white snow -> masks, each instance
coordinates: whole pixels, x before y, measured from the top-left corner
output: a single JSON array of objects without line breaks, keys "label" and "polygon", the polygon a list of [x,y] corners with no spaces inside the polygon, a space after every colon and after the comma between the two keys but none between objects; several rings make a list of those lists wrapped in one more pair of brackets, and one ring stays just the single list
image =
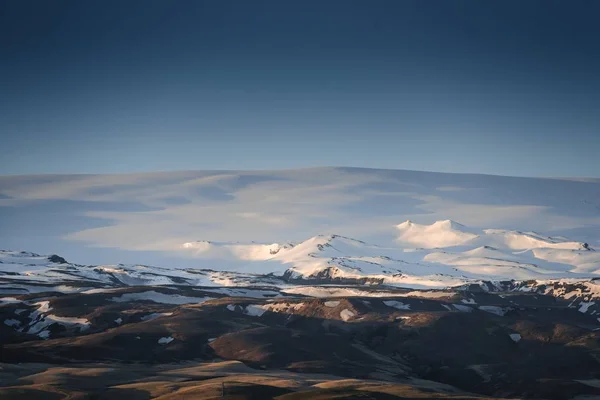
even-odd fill
[{"label": "white snow", "polygon": [[509,337],[515,342],[519,342],[521,339],[521,335],[517,333],[512,333],[514,334],[510,334]]},{"label": "white snow", "polygon": [[96,288],[92,289],[89,289],[81,292],[81,293],[86,294],[90,294],[109,293],[114,292],[120,290],[120,288]]},{"label": "white snow", "polygon": [[[22,294],[48,292],[76,293],[86,289],[82,287],[76,287],[65,285],[48,285],[49,281],[58,282],[64,279],[69,279],[69,276],[55,270],[49,271],[45,270],[33,273],[24,273],[20,275],[12,275],[11,283],[0,283],[0,291],[1,291],[7,294]],[[2,270],[2,264],[0,264],[0,273]],[[74,279],[80,279],[76,277],[70,277]],[[20,281],[24,283],[15,283]]]},{"label": "white snow", "polygon": [[593,302],[582,302],[580,303],[580,307],[578,311],[584,313],[585,313],[588,311],[589,307],[595,304],[595,302],[591,301]]},{"label": "white snow", "polygon": [[263,315],[267,310],[264,306],[258,305],[249,305],[245,307],[244,312],[246,315],[259,317]]},{"label": "white snow", "polygon": [[475,239],[478,235],[467,231],[467,228],[451,220],[438,221],[431,225],[421,225],[408,220],[396,226],[399,232],[398,241],[421,248],[440,248],[463,245]]},{"label": "white snow", "polygon": [[48,301],[40,301],[33,304],[39,307],[31,313],[30,316],[31,321],[28,326],[27,333],[32,334],[49,335],[49,331],[43,332],[46,328],[53,324],[60,324],[64,326],[68,329],[76,328],[80,331],[84,331],[90,327],[90,323],[86,318],[66,317],[49,314],[47,313],[52,309],[50,306]]},{"label": "white snow", "polygon": [[217,288],[210,288],[194,289],[196,290],[200,290],[204,292],[223,294],[232,297],[242,297],[263,298],[267,297],[269,298],[278,297],[282,297],[281,293],[275,288],[271,290],[267,289],[264,290],[260,289],[251,289],[239,287],[234,288],[230,287],[221,287]]},{"label": "white snow", "polygon": [[402,296],[411,297],[423,298],[434,299],[447,298],[452,296],[457,292],[439,291],[411,291],[411,292],[404,294],[400,295]]},{"label": "white snow", "polygon": [[120,317],[116,319],[115,318],[114,322],[120,325],[121,325],[123,321],[121,317]]},{"label": "white snow", "polygon": [[13,319],[8,319],[4,321],[4,324],[11,327],[17,327],[21,325],[21,322],[17,320]]},{"label": "white snow", "polygon": [[162,338],[158,339],[158,344],[167,344],[171,343],[174,339],[173,337],[160,337]]},{"label": "white snow", "polygon": [[549,249],[576,250],[583,250],[583,244],[579,242],[568,241],[546,237],[537,234],[532,232],[521,232],[496,229],[487,229],[483,232],[497,241],[497,243],[502,244],[513,250]]},{"label": "white snow", "polygon": [[343,321],[347,321],[354,317],[355,315],[356,314],[347,309],[345,309],[340,312],[340,317],[341,317]]},{"label": "white snow", "polygon": [[307,305],[304,303],[293,303],[282,302],[278,302],[260,306],[264,309],[273,312],[280,312],[289,313],[293,311],[298,311],[303,309]]},{"label": "white snow", "polygon": [[409,304],[405,304],[401,302],[397,301],[383,301],[383,303],[387,306],[395,308],[401,310],[410,310],[410,306]]},{"label": "white snow", "polygon": [[307,296],[319,298],[336,297],[386,297],[399,296],[401,295],[393,292],[381,290],[368,291],[353,287],[339,287],[323,285],[325,286],[306,286],[289,287],[285,287],[281,289],[282,292],[290,294],[299,294]]},{"label": "white snow", "polygon": [[65,325],[76,325],[80,326],[80,329],[83,330],[87,329],[90,325],[89,321],[84,318],[70,317],[62,317],[51,314],[45,316],[46,320],[51,320],[58,323]]},{"label": "white snow", "polygon": [[82,331],[86,330],[91,326],[88,320],[84,318],[68,317],[61,317],[56,315],[48,314],[46,315],[40,315],[39,319],[30,324],[27,333],[34,334],[40,332],[51,325],[55,323],[60,324],[66,327],[75,327]]},{"label": "white snow", "polygon": [[38,306],[37,313],[44,313],[50,311],[51,309],[49,301],[41,301],[39,302],[33,303]]},{"label": "white snow", "polygon": [[496,306],[479,306],[478,308],[483,311],[501,316],[504,316],[510,309],[508,308],[504,308]]},{"label": "white snow", "polygon": [[226,308],[230,311],[235,311],[236,307],[235,305],[231,304],[227,305]]},{"label": "white snow", "polygon": [[[295,245],[290,244],[279,247],[278,251],[273,254],[269,253],[269,259],[247,258],[236,258],[235,254],[230,251],[233,245],[237,249],[245,245],[239,244],[231,245],[226,243],[211,243],[212,257],[223,254],[227,250],[227,256],[222,256],[233,267],[239,262],[243,262],[242,270],[249,273],[270,273],[276,275],[282,275],[287,271],[292,277],[307,278],[315,275],[325,270],[329,270],[329,276],[338,278],[359,279],[366,277],[371,277],[383,280],[387,283],[395,285],[413,287],[423,286],[444,287],[450,282],[460,284],[464,281],[446,277],[442,283],[439,275],[432,279],[430,275],[441,272],[439,267],[424,268],[390,256],[406,258],[402,250],[397,248],[386,248],[372,245],[353,239],[336,235],[320,235]],[[416,272],[417,277],[406,272]],[[251,248],[257,244],[249,244]]]},{"label": "white snow", "polygon": [[326,301],[324,304],[325,306],[333,308],[338,306],[340,303],[340,301]]},{"label": "white snow", "polygon": [[28,274],[47,269],[50,266],[54,267],[61,264],[50,263],[48,256],[39,255],[34,253],[26,252],[8,251],[2,250],[0,253],[0,270],[6,272]]},{"label": "white snow", "polygon": [[[157,252],[169,259],[164,270],[147,267],[146,271],[161,271],[158,275],[144,274],[134,266],[106,265],[96,269],[72,265],[74,276],[94,277],[95,283],[108,284],[114,278],[126,284],[173,284],[175,277],[211,283],[206,274],[189,274],[178,268],[205,268],[252,273],[283,273],[288,269],[303,277],[336,263],[336,274],[368,276],[375,275],[393,276],[407,261],[409,271],[401,271],[407,279],[389,279],[391,283],[407,286],[446,287],[452,281],[428,269],[443,271],[457,280],[482,278],[474,275],[509,276],[519,271],[516,263],[525,265],[524,275],[548,274],[547,278],[563,278],[565,272],[598,275],[600,253],[587,250],[583,242],[595,247],[600,220],[597,214],[599,179],[542,179],[339,167],[310,169],[258,171],[185,171],[114,175],[0,177],[5,204],[17,204],[19,216],[40,215],[40,229],[51,229],[42,223],[49,214],[57,220],[72,221],[74,215],[86,214],[89,225],[69,227],[68,240],[85,242],[102,254],[103,261],[118,262],[125,252],[112,252],[114,248],[130,251],[127,262],[152,262]],[[35,254],[4,251],[0,258],[0,270],[17,272],[22,279],[53,282],[66,278],[65,265],[50,263],[47,257]],[[34,243],[39,230],[17,230],[10,243]],[[502,256],[497,264],[493,256],[468,252],[485,246],[494,247]],[[150,207],[154,210],[135,213],[114,207],[125,199],[141,209]],[[353,246],[352,240],[329,240],[333,231],[372,243]],[[198,238],[198,227],[209,227],[210,237]],[[386,263],[368,264],[380,256],[391,257]],[[52,205],[70,201],[82,206],[57,207]],[[442,253],[454,253],[455,261],[441,259]],[[88,212],[86,202],[94,202],[96,211]],[[336,253],[343,259],[340,267],[333,258]],[[98,217],[106,222],[101,226],[95,226]],[[397,220],[400,215],[415,222]],[[426,261],[428,253],[438,253]],[[319,231],[324,235],[309,238]],[[313,261],[306,254],[316,254]]]},{"label": "white snow", "polygon": [[597,299],[600,300],[600,282],[580,279],[562,279],[558,280],[538,280],[535,284],[521,287],[521,291],[532,291],[537,289],[541,286],[545,286],[544,294],[551,295],[566,299],[576,299],[580,298],[584,300],[589,301]]},{"label": "white snow", "polygon": [[43,339],[48,339],[50,335],[50,331],[46,330],[39,332],[37,336]]},{"label": "white snow", "polygon": [[[137,264],[111,264],[92,266],[51,263],[46,255],[14,251],[0,251],[0,272],[12,272],[10,284],[0,283],[0,293],[22,294],[45,291],[110,293],[112,285],[140,285],[239,286],[264,279],[288,292],[318,297],[329,297],[350,295],[376,297],[383,293],[355,288],[292,288],[276,278],[285,275],[303,280],[327,273],[332,278],[367,279],[398,287],[420,289],[442,289],[472,282],[507,280],[587,280],[600,275],[600,253],[597,240],[600,179],[537,179],[352,168],[323,168],[279,171],[195,171],[115,175],[31,177],[0,177],[3,192],[11,198],[4,203],[19,204],[19,213],[44,217],[57,211],[52,202],[94,202],[99,209],[85,216],[106,221],[104,226],[75,227],[66,239],[89,243],[102,253],[102,262],[114,262],[125,253],[128,262],[153,262],[157,251],[167,261],[164,268]],[[124,199],[132,200],[142,209],[151,208],[157,211],[134,213],[113,207]],[[11,243],[35,243],[36,232],[18,229]],[[52,218],[68,221],[84,212],[76,207],[58,207],[62,210]],[[170,304],[199,303],[191,295],[177,300],[145,299]],[[221,292],[250,297],[265,296],[259,292],[235,293],[228,287]],[[600,298],[599,284],[591,283],[596,297]],[[586,291],[564,295],[591,297]],[[79,280],[79,285],[67,286],[63,282]],[[425,292],[414,292],[413,297],[426,297]],[[446,296],[442,292],[431,292],[430,296]],[[129,252],[114,252],[110,248],[118,248]],[[198,226],[211,226],[199,233]],[[196,237],[206,231],[211,237]],[[166,199],[181,199],[174,204]]]},{"label": "white snow", "polygon": [[[54,290],[64,292],[80,292],[88,294],[111,293],[116,288],[79,288],[57,284],[67,279],[92,280],[110,285],[115,279],[126,285],[169,285],[184,281],[192,286],[249,284],[255,275],[271,274],[275,277],[285,275],[300,279],[312,278],[326,272],[330,278],[359,279],[369,278],[394,286],[418,289],[441,289],[484,280],[550,280],[577,279],[581,281],[600,274],[600,252],[592,251],[581,242],[527,232],[493,229],[477,230],[446,220],[427,225],[421,225],[411,222],[401,223],[402,240],[387,246],[380,246],[338,235],[320,235],[296,244],[268,245],[219,242],[207,242],[211,250],[207,259],[198,259],[206,265],[216,265],[225,271],[209,271],[129,265],[86,267],[68,264],[41,268],[15,275],[17,280],[28,284],[10,285],[26,292]],[[414,291],[406,293],[335,287],[292,287],[280,284],[284,293],[309,295],[315,297],[356,296],[375,297],[388,296],[435,298],[450,297],[452,293],[445,291]],[[209,298],[163,294],[155,291],[140,293],[126,293],[113,299],[117,301],[145,300],[170,304],[190,304],[202,302]],[[255,297],[279,296],[278,291],[240,288],[216,288],[207,290],[232,296]],[[421,242],[427,238],[432,238],[428,246]],[[35,282],[45,282],[44,286],[35,286]],[[410,248],[416,244],[421,248]]]},{"label": "white snow", "polygon": [[[207,242],[204,246],[211,261],[219,258],[232,268],[239,264],[239,269],[248,273],[282,275],[287,272],[290,276],[300,279],[311,278],[325,271],[333,278],[360,279],[365,277],[382,280],[385,284],[413,288],[444,288],[481,280],[534,279],[588,277],[600,272],[595,253],[586,249],[583,243],[555,237],[546,237],[535,233],[495,229],[478,230],[444,219],[427,226],[408,221],[398,225],[400,236],[395,246],[380,246],[338,235],[320,235],[296,244],[288,243],[284,245],[248,243]],[[316,297],[328,297],[343,295],[378,296],[382,294],[345,288],[331,288],[325,289],[313,288],[284,288],[283,292],[305,294]],[[414,292],[404,295],[419,297],[449,297],[448,292]],[[417,250],[406,246],[418,246]]]},{"label": "white snow", "polygon": [[148,321],[152,320],[165,316],[170,316],[174,313],[171,312],[167,312],[169,313],[153,313],[146,315],[142,317],[141,318],[142,321]]},{"label": "white snow", "polygon": [[231,258],[249,261],[264,261],[270,259],[280,251],[291,246],[281,245],[276,243],[272,244],[243,244],[223,243],[204,241],[199,241],[195,242],[186,242],[180,247],[185,250],[189,250],[193,251],[196,257],[206,257]]},{"label": "white snow", "polygon": [[208,338],[208,343],[210,343],[216,340],[216,338]]},{"label": "white snow", "polygon": [[[299,303],[277,302],[278,303],[261,304],[255,304],[247,305],[244,309],[244,314],[252,316],[260,317],[267,311],[278,313],[291,313],[294,311],[298,311],[304,308],[307,305],[304,303]],[[233,309],[228,307],[229,311],[233,311]]]},{"label": "white snow", "polygon": [[473,310],[471,307],[463,305],[457,304],[453,304],[453,307],[457,309],[458,311],[465,312],[472,312]]},{"label": "white snow", "polygon": [[[11,304],[20,303],[21,301],[13,297],[2,297],[4,298],[0,298],[0,306],[2,306],[7,304]],[[1,270],[1,266],[0,264],[0,268]]]},{"label": "white snow", "polygon": [[280,292],[291,294],[300,294],[306,296],[321,298],[334,297],[411,297],[437,299],[442,298],[447,298],[452,296],[457,292],[445,291],[433,291],[417,290],[403,293],[399,292],[394,292],[387,290],[379,290],[375,287],[370,290],[364,290],[354,287],[340,287],[324,285],[322,286],[305,286],[283,287]]}]

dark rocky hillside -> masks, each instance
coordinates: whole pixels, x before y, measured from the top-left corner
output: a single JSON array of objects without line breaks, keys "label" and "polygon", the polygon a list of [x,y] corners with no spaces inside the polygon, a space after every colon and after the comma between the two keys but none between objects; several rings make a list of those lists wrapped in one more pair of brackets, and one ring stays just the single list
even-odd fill
[{"label": "dark rocky hillside", "polygon": [[[327,399],[352,398],[503,398],[582,399],[600,396],[600,323],[594,316],[569,306],[573,301],[533,291],[482,291],[475,287],[446,292],[398,293],[376,297],[338,297],[318,298],[267,293],[264,288],[224,289],[207,288],[132,286],[75,293],[41,292],[3,297],[0,309],[0,332],[2,336],[0,397],[13,399],[50,398],[219,398],[224,383],[227,398]],[[253,296],[231,296],[236,289]]]}]

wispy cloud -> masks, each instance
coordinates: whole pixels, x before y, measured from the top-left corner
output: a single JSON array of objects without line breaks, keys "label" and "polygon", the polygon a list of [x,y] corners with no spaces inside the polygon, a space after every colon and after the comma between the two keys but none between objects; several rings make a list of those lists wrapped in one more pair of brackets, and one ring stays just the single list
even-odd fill
[{"label": "wispy cloud", "polygon": [[[44,215],[44,204],[59,201],[76,201],[80,204],[93,204],[93,209],[77,206],[67,210],[61,208],[59,218],[67,226],[76,218],[80,223],[62,239],[98,246],[138,251],[175,251],[182,243],[196,240],[277,242],[290,240],[297,241],[321,233],[337,233],[364,239],[387,237],[392,241],[394,226],[407,219],[428,223],[442,219],[452,219],[471,226],[483,228],[504,228],[553,232],[588,227],[592,229],[600,229],[600,214],[594,204],[600,185],[596,182],[556,180],[528,180],[513,178],[354,169],[323,168],[299,170],[250,172],[185,172],[146,174],[39,177],[12,179],[6,177],[0,178],[0,190],[14,208],[18,205],[24,216],[28,208],[32,213],[31,218]],[[95,222],[81,230],[81,217]],[[131,203],[133,208],[119,209],[118,204]],[[23,248],[27,247],[27,233],[22,233]],[[6,226],[0,232],[4,236],[10,234]]]}]

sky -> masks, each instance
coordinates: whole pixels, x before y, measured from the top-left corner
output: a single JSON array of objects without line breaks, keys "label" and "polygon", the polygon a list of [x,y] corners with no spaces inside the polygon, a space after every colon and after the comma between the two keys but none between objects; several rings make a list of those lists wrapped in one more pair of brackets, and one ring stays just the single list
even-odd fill
[{"label": "sky", "polygon": [[0,175],[51,173],[116,173],[146,171],[279,169],[319,166],[344,166],[545,177],[600,177],[600,29],[600,3],[592,0],[566,1],[389,0],[219,1],[52,1],[6,0],[0,2]]}]

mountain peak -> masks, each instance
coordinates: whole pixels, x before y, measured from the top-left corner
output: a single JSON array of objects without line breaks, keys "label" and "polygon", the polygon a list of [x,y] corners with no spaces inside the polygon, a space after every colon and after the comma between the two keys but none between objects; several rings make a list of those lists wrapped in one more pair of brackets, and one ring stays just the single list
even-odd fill
[{"label": "mountain peak", "polygon": [[478,236],[477,234],[467,231],[466,227],[450,219],[437,221],[430,225],[413,223],[409,220],[396,226],[401,233],[397,240],[402,243],[410,244],[422,248],[439,248],[456,246],[465,244]]},{"label": "mountain peak", "polygon": [[414,223],[410,220],[407,220],[403,222],[397,225],[397,226],[399,229],[411,227],[413,224]]},{"label": "mountain peak", "polygon": [[439,220],[433,223],[432,226],[435,226],[447,229],[462,229],[466,228],[465,226],[455,221],[448,219],[444,220]]}]

